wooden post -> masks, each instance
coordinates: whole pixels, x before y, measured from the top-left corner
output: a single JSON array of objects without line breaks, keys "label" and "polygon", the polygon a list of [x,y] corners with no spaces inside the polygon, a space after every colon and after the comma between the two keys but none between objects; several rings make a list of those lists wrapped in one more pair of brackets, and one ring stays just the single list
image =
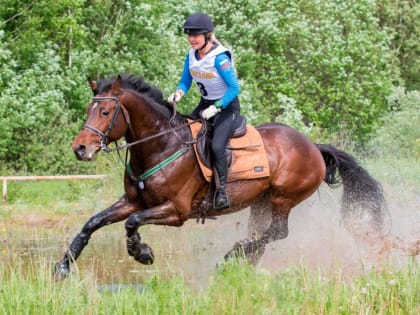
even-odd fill
[{"label": "wooden post", "polygon": [[5,204],[7,201],[7,178],[3,178],[2,183],[3,181],[2,187],[3,187],[2,191],[3,201]]}]

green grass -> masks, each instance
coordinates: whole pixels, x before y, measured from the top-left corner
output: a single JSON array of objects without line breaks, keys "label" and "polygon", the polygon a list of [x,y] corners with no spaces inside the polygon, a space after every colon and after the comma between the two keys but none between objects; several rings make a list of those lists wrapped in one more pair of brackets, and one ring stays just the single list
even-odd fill
[{"label": "green grass", "polygon": [[380,182],[386,185],[387,184],[392,186],[394,190],[398,190],[400,186],[418,186],[420,182],[419,178],[420,170],[420,161],[413,159],[405,159],[401,158],[397,159],[391,158],[383,158],[379,159],[371,159],[366,161],[365,166],[374,177]]},{"label": "green grass", "polygon": [[67,180],[11,181],[7,182],[7,194],[8,198],[7,203],[0,203],[0,217],[6,216],[12,212],[15,214],[32,212],[43,215],[68,215],[76,209],[91,210],[101,210],[123,194],[123,181],[119,175],[110,174],[104,180],[92,179],[87,179],[75,181]]},{"label": "green grass", "polygon": [[[162,280],[157,277],[152,278],[145,283],[143,291],[133,287],[122,287],[116,290],[102,291],[98,289],[93,269],[90,277],[79,278],[77,272],[64,281],[55,282],[48,268],[33,270],[24,274],[18,265],[0,265],[1,280],[0,289],[0,314],[195,314],[416,314],[420,313],[420,274],[418,266],[414,263],[401,270],[392,269],[369,273],[359,278],[348,281],[340,274],[327,278],[319,274],[310,273],[305,270],[290,270],[275,274],[266,273],[246,264],[234,261],[230,261],[219,267],[208,287],[202,291],[196,291],[184,283],[181,277],[176,277],[170,280]],[[46,266],[52,265],[46,262]]]}]

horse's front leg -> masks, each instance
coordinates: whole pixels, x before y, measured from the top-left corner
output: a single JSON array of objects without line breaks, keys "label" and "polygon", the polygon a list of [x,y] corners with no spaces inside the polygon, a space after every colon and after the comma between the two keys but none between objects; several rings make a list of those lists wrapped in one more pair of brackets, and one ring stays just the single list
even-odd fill
[{"label": "horse's front leg", "polygon": [[125,224],[127,235],[127,250],[129,255],[134,257],[135,260],[143,264],[153,264],[154,258],[153,250],[146,244],[141,242],[140,234],[136,231],[140,226],[150,224],[176,226],[181,226],[186,219],[182,219],[179,215],[175,206],[170,200],[160,205],[146,210],[136,212],[129,217]]},{"label": "horse's front leg", "polygon": [[76,236],[69,247],[65,252],[62,258],[55,266],[55,272],[54,274],[56,279],[64,279],[70,272],[70,263],[75,261],[80,255],[82,251],[87,244],[91,236],[95,231],[104,226],[107,225],[124,220],[134,212],[139,210],[139,204],[130,203],[124,194],[121,198],[109,207],[101,212],[91,217]]}]

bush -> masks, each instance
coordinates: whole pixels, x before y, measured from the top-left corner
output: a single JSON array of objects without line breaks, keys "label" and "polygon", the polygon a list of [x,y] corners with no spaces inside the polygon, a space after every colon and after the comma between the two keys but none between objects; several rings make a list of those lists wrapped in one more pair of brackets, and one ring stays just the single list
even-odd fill
[{"label": "bush", "polygon": [[44,49],[36,55],[36,59],[31,68],[20,72],[7,79],[0,95],[0,121],[4,122],[0,126],[0,158],[4,163],[2,167],[4,171],[5,164],[9,170],[18,173],[34,173],[53,174],[66,173],[71,169],[75,171],[82,171],[92,166],[73,163],[75,159],[70,147],[73,136],[79,128],[80,123],[71,121],[71,112],[68,107],[68,102],[66,96],[72,85],[62,68],[54,45],[46,43]]},{"label": "bush", "polygon": [[358,142],[366,141],[373,129],[374,123],[387,110],[386,97],[390,94],[392,83],[390,61],[392,57],[389,48],[391,37],[386,31],[379,28],[375,12],[375,3],[371,1],[323,1],[319,2],[261,1],[247,1],[247,5],[243,7],[243,1],[234,0],[221,6],[215,0],[207,2],[199,8],[212,13],[216,26],[216,32],[221,39],[232,45],[235,51],[236,61],[239,77],[254,89],[248,92],[247,98],[242,98],[245,113],[254,112],[257,108],[259,115],[255,122],[281,120],[285,110],[281,105],[279,93],[295,100],[296,107],[303,113],[303,122],[308,126],[312,125],[325,129],[330,133],[341,132],[342,127]]},{"label": "bush", "polygon": [[[189,14],[199,11],[207,12],[213,17],[217,37],[225,44],[233,47],[235,63],[242,89],[240,97],[244,116],[253,124],[275,121],[286,123],[321,141],[339,138],[360,146],[367,142],[379,120],[388,110],[386,98],[391,92],[392,82],[400,82],[398,68],[404,63],[405,78],[414,77],[418,64],[415,58],[419,46],[415,40],[418,5],[405,5],[395,12],[394,4],[381,5],[369,0],[355,1],[317,1],[313,2],[276,0],[268,1],[251,0],[247,1],[232,0],[227,3],[219,0],[197,1],[114,1],[86,2],[75,0],[52,3],[46,0],[37,1],[28,6],[23,0],[15,0],[0,5],[0,50],[0,149],[1,169],[14,173],[56,173],[83,172],[94,169],[92,164],[76,163],[69,145],[86,117],[85,110],[92,95],[86,82],[87,78],[107,77],[122,73],[131,73],[142,76],[150,83],[159,87],[168,96],[178,83],[188,45],[181,26]],[[198,101],[197,89],[193,88],[178,107],[180,112],[189,113]],[[397,64],[395,57],[396,43],[404,48],[401,58],[408,62]],[[405,18],[394,28],[390,28],[401,16]],[[410,40],[404,41],[406,34]]]},{"label": "bush", "polygon": [[418,127],[420,124],[420,91],[407,91],[401,87],[396,87],[388,100],[390,111],[381,121],[381,125],[376,129],[376,135],[370,143],[370,150],[380,156],[399,158],[413,158],[420,161],[420,130]]}]

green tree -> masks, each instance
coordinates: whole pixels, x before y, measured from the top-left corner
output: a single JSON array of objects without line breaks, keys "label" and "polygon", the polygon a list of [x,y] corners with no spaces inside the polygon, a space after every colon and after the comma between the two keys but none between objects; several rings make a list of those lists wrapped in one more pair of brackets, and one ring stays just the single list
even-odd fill
[{"label": "green tree", "polygon": [[420,90],[420,62],[419,58],[420,52],[420,2],[413,0],[400,0],[394,1],[376,0],[377,13],[381,28],[385,30],[391,34],[392,40],[389,47],[394,54],[392,61],[393,71],[395,75],[395,84],[405,86],[409,90]]},{"label": "green tree", "polygon": [[70,163],[74,158],[70,148],[72,136],[79,127],[69,120],[69,112],[66,106],[65,96],[63,87],[69,84],[61,69],[60,58],[56,53],[55,49],[46,46],[44,50],[35,56],[36,61],[31,68],[16,74],[6,82],[7,86],[3,88],[0,97],[0,118],[2,122],[0,130],[0,159],[6,164],[8,169],[23,172],[35,172],[40,171],[51,174],[68,172],[71,167],[76,171],[83,170],[93,166]]},{"label": "green tree", "polygon": [[83,44],[87,35],[83,26],[79,23],[79,19],[82,17],[85,1],[81,0],[52,1],[44,0],[35,1],[21,0],[9,0],[0,2],[0,19],[3,20],[3,27],[7,35],[6,40],[13,43],[11,49],[19,62],[19,67],[23,70],[31,65],[37,59],[36,55],[46,42],[51,42],[55,43],[59,54],[63,61],[63,65],[71,65],[71,57],[73,46],[77,46],[85,48]]},{"label": "green tree", "polygon": [[[2,168],[19,172],[62,172],[92,170],[92,164],[76,162],[69,147],[73,137],[81,127],[86,116],[85,109],[92,95],[86,79],[132,73],[144,76],[146,80],[162,89],[165,96],[171,93],[178,82],[189,45],[182,31],[182,25],[186,17],[193,12],[202,11],[212,15],[216,28],[216,35],[225,45],[233,47],[235,63],[242,86],[241,100],[243,111],[250,123],[256,124],[268,121],[280,121],[291,125],[320,140],[334,140],[337,134],[344,134],[359,145],[364,144],[372,135],[382,116],[390,110],[386,101],[391,92],[392,84],[406,86],[408,90],[418,88],[418,26],[419,4],[414,1],[355,1],[322,0],[304,1],[280,0],[232,0],[228,2],[217,0],[198,1],[84,0],[46,1],[10,0],[0,2],[0,156]],[[193,89],[177,108],[187,114],[198,102],[198,92]]]},{"label": "green tree", "polygon": [[201,8],[213,14],[219,36],[233,45],[236,52],[237,67],[240,78],[246,82],[245,86],[255,88],[243,101],[244,105],[259,113],[258,120],[281,121],[281,116],[284,111],[281,100],[286,96],[295,100],[296,108],[302,112],[304,122],[320,127],[330,134],[344,130],[357,141],[365,141],[372,130],[374,122],[387,110],[385,101],[390,92],[392,84],[389,46],[390,38],[388,34],[379,28],[378,20],[375,16],[375,4],[371,1],[267,1],[249,0],[245,2],[233,0],[223,5],[218,1],[209,0]]},{"label": "green tree", "polygon": [[402,87],[396,87],[388,99],[388,104],[390,111],[379,121],[375,136],[370,142],[369,147],[374,154],[381,157],[385,157],[402,158],[420,160],[420,130],[418,127],[420,124],[420,91],[408,91]]}]

